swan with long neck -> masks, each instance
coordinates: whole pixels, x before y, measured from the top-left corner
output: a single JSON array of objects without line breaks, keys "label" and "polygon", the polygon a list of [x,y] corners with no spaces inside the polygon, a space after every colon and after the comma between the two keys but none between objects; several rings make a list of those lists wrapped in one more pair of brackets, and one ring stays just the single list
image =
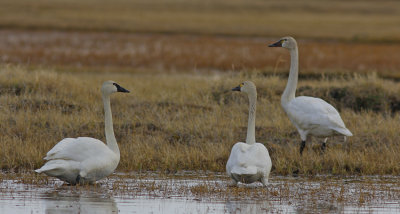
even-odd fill
[{"label": "swan with long neck", "polygon": [[337,110],[325,101],[319,98],[305,96],[295,97],[298,79],[298,64],[299,60],[297,43],[295,39],[291,37],[282,37],[280,40],[273,44],[269,45],[269,47],[283,47],[289,50],[291,60],[289,76],[287,84],[281,98],[281,105],[291,121],[297,129],[301,137],[300,155],[303,153],[308,135],[312,135],[318,137],[326,137],[322,146],[324,150],[327,137],[336,135],[351,136],[353,135],[346,127]]},{"label": "swan with long neck", "polygon": [[101,141],[96,139],[87,137],[69,138],[64,139],[58,143],[49,151],[44,159],[48,161],[40,169],[34,170],[39,173],[44,173],[50,176],[59,178],[59,179],[72,184],[92,183],[105,177],[112,173],[116,168],[120,159],[120,151],[114,134],[110,101],[110,95],[116,92],[128,93],[129,91],[112,81],[107,81],[103,83],[101,90],[105,114],[105,133],[107,146]]},{"label": "swan with long neck", "polygon": [[256,143],[255,136],[255,128],[256,106],[257,97],[256,86],[251,81],[246,81],[237,87],[232,89],[234,91],[240,91],[246,93],[249,99],[249,112],[246,143],[239,142],[233,146],[226,167],[227,174],[232,178],[232,185],[237,185],[238,182],[247,183],[251,183],[259,181],[265,186],[268,184],[268,179],[272,165],[272,163],[268,151],[264,145],[260,143]]}]

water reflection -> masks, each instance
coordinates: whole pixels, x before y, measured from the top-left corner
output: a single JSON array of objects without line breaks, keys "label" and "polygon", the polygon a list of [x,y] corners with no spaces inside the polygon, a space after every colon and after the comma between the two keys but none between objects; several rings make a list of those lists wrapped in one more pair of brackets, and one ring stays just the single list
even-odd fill
[{"label": "water reflection", "polygon": [[254,214],[263,213],[267,213],[265,212],[269,211],[269,203],[266,199],[265,201],[245,201],[247,202],[239,201],[228,201],[226,202],[226,206],[228,210],[229,213],[235,213],[233,214],[243,213]]},{"label": "water reflection", "polygon": [[296,207],[295,212],[298,213],[306,213],[310,211],[311,210],[315,211],[317,213],[342,213],[344,212],[343,207],[343,203],[339,203],[322,201],[312,202],[309,201],[302,204],[300,204]]},{"label": "water reflection", "polygon": [[195,179],[153,178],[139,179],[121,176],[102,181],[97,186],[65,186],[56,180],[40,185],[24,183],[19,180],[0,180],[0,213],[153,213],[232,213],[236,214],[243,213],[352,213],[400,213],[400,204],[398,200],[400,193],[399,177],[367,177],[362,179],[356,178],[317,178],[313,180],[306,178],[276,177],[272,180],[268,190],[246,186],[242,188],[226,188],[226,181],[219,178],[203,180]]},{"label": "water reflection", "polygon": [[117,213],[118,211],[117,204],[112,197],[101,195],[95,194],[91,194],[82,196],[78,194],[63,194],[57,191],[53,191],[55,192],[46,193],[43,198],[42,202],[44,203],[45,207],[45,213],[50,214],[60,214],[79,213],[83,214],[88,213],[95,213],[102,214]]}]

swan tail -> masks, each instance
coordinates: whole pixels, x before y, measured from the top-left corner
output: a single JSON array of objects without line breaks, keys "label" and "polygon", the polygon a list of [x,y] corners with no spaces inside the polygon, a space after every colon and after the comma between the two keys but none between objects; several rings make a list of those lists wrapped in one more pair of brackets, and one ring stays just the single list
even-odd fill
[{"label": "swan tail", "polygon": [[252,174],[256,174],[257,172],[257,168],[255,167],[233,167],[231,171],[232,174],[244,175],[247,174],[251,175]]},{"label": "swan tail", "polygon": [[346,128],[341,128],[339,129],[335,129],[337,132],[345,136],[348,136],[349,137],[354,135],[350,132],[351,131]]},{"label": "swan tail", "polygon": [[40,173],[46,173],[48,171],[52,170],[56,168],[54,164],[49,164],[47,163],[40,168],[35,170],[35,172]]},{"label": "swan tail", "polygon": [[44,173],[48,175],[55,176],[56,176],[62,173],[63,170],[61,169],[63,168],[56,164],[46,164],[40,168],[35,170],[35,172],[40,173]]},{"label": "swan tail", "polygon": [[64,174],[67,172],[75,172],[78,166],[74,166],[76,165],[73,163],[68,162],[64,160],[52,160],[50,161],[49,161],[44,165],[40,168],[35,170],[35,172],[40,173],[44,173],[48,175],[56,177]]},{"label": "swan tail", "polygon": [[33,170],[37,173],[42,173],[43,171],[41,167],[40,169]]}]

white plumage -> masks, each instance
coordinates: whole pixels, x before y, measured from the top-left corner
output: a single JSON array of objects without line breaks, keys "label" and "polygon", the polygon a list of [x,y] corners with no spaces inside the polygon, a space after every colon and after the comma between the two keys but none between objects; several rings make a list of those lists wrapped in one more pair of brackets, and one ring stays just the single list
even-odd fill
[{"label": "white plumage", "polygon": [[269,47],[282,47],[286,48],[290,51],[291,59],[290,71],[287,84],[281,99],[281,105],[291,121],[297,129],[301,137],[302,141],[300,149],[300,154],[302,154],[308,134],[318,137],[327,137],[337,135],[352,136],[352,134],[346,127],[337,110],[331,105],[325,101],[319,98],[309,97],[305,96],[295,97],[296,87],[297,89],[298,73],[298,51],[297,44],[294,38],[290,37],[284,37]]},{"label": "white plumage", "polygon": [[336,135],[342,135],[351,136],[352,134],[346,127],[339,114],[337,110],[332,106],[323,100],[319,98],[310,97],[304,96],[300,96],[290,101],[284,108],[293,124],[298,128],[302,139],[306,139],[307,134],[320,137],[326,137]]},{"label": "white plumage", "polygon": [[271,170],[272,164],[267,148],[263,144],[255,142],[255,124],[256,102],[257,95],[255,86],[251,81],[247,81],[231,90],[244,92],[248,94],[250,103],[249,112],[248,128],[247,132],[246,143],[240,142],[235,144],[232,148],[226,167],[227,174],[232,178],[233,185],[237,185],[238,182],[247,183],[252,183],[258,181],[260,181],[264,186],[268,184],[268,178]]},{"label": "white plumage", "polygon": [[260,143],[256,143],[252,145],[246,144],[248,143],[238,142],[233,147],[229,158],[226,167],[227,173],[234,181],[234,185],[238,182],[247,183],[252,183],[258,181],[262,182],[264,186],[268,184],[268,179],[272,164],[268,151],[264,145]]},{"label": "white plumage", "polygon": [[112,123],[112,119],[109,96],[115,92],[129,92],[114,82],[110,81],[106,81],[102,86],[102,90],[105,113],[105,130],[107,145],[101,141],[96,139],[87,137],[69,138],[64,139],[58,143],[49,151],[44,159],[48,161],[45,164],[45,165],[35,171],[39,173],[44,173],[50,176],[56,177],[71,184],[84,183],[92,183],[105,177],[112,173],[118,165],[120,158],[120,153],[114,134]]}]

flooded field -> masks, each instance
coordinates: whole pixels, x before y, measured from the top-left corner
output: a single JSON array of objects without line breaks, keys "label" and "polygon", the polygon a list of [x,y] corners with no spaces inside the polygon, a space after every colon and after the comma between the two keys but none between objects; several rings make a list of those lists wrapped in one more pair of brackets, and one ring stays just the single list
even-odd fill
[{"label": "flooded field", "polygon": [[268,213],[354,213],[391,213],[400,212],[400,188],[399,177],[378,177],[374,176],[364,177],[336,177],[332,176],[302,177],[291,177],[271,176],[269,187],[263,188],[261,184],[243,185],[236,187],[227,187],[228,180],[224,174],[204,173],[183,173],[178,175],[170,176],[155,174],[118,174],[99,182],[93,186],[72,186],[64,185],[61,181],[31,174],[14,175],[6,174],[1,174],[0,213]]}]

